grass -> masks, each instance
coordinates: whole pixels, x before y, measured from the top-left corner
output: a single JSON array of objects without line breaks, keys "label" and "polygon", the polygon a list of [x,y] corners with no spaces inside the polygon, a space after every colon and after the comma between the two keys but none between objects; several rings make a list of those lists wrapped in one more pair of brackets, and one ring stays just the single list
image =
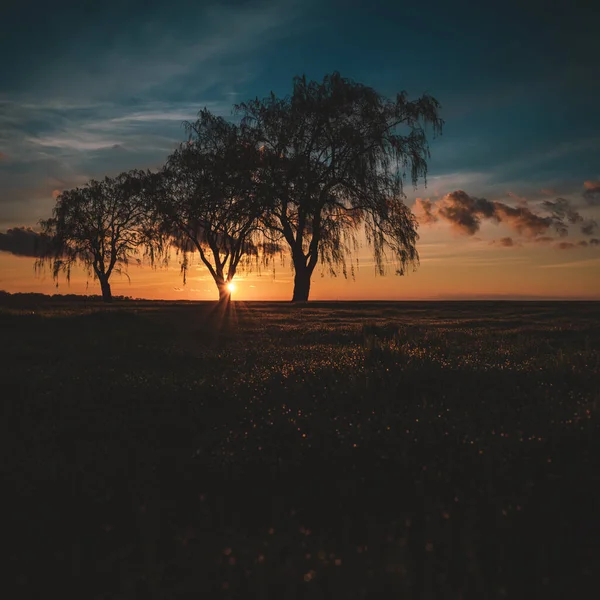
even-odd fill
[{"label": "grass", "polygon": [[302,307],[276,303],[234,303],[227,313],[218,312],[213,304],[121,301],[106,307],[90,297],[82,300],[5,295],[0,300],[4,477],[8,482],[5,530],[11,557],[6,565],[10,582],[24,599],[57,590],[82,598],[445,598],[596,597],[586,592],[598,587],[596,568],[600,554],[600,439],[596,417],[600,399],[600,305],[596,303],[311,303]]}]

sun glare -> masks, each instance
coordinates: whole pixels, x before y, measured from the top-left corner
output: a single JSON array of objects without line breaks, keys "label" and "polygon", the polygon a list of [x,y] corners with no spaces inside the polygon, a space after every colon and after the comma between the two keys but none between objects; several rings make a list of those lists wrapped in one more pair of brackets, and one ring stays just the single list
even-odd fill
[{"label": "sun glare", "polygon": [[227,286],[227,288],[230,294],[231,294],[235,291],[236,287],[235,284],[231,283],[228,283]]}]

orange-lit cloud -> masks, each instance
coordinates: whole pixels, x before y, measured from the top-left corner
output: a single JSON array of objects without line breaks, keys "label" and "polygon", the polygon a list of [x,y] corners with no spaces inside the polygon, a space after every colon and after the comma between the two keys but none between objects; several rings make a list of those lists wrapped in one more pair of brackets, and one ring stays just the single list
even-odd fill
[{"label": "orange-lit cloud", "polygon": [[515,244],[514,240],[510,237],[502,237],[498,242],[501,246],[506,247],[511,247],[515,246]]},{"label": "orange-lit cloud", "polygon": [[526,206],[528,203],[527,198],[520,196],[510,191],[507,194],[507,195],[517,201],[518,204],[522,206]]},{"label": "orange-lit cloud", "polygon": [[582,195],[585,200],[589,205],[596,206],[600,205],[600,181],[584,181],[584,191]]},{"label": "orange-lit cloud", "polygon": [[420,224],[429,224],[437,222],[439,220],[435,213],[436,209],[435,203],[428,199],[416,198],[414,210],[416,216]]},{"label": "orange-lit cloud", "polygon": [[5,153],[0,151],[0,160],[6,160],[8,157]]},{"label": "orange-lit cloud", "polygon": [[566,221],[575,214],[579,220],[583,220],[574,210],[563,205],[562,201],[558,205],[562,212],[552,211],[550,215],[544,216],[535,213],[521,202],[521,206],[513,207],[498,201],[490,201],[484,198],[479,198],[471,196],[462,190],[457,190],[446,195],[440,200],[436,201],[417,199],[415,206],[415,212],[421,224],[431,224],[439,220],[447,221],[454,230],[461,234],[472,236],[479,231],[483,220],[491,220],[497,223],[503,223],[516,232],[532,238],[544,234],[550,229],[554,229],[561,235],[567,235]]}]

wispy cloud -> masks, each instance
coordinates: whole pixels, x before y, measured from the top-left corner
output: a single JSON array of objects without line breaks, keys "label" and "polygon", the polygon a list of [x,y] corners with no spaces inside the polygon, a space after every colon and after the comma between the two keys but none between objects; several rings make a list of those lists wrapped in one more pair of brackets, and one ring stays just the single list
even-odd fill
[{"label": "wispy cloud", "polygon": [[600,257],[595,257],[597,258],[581,259],[581,260],[550,264],[540,265],[539,264],[538,268],[545,269],[566,268],[589,267],[597,265],[600,265]]},{"label": "wispy cloud", "polygon": [[[185,19],[150,12],[135,16],[136,22],[132,35],[131,28],[115,16],[114,30],[106,40],[92,39],[80,39],[81,48],[87,52],[85,62],[74,56],[58,55],[54,63],[48,62],[35,80],[36,90],[57,97],[68,98],[72,101],[90,98],[110,100],[152,95],[162,97],[175,89],[184,93],[201,94],[225,82],[242,78],[249,72],[253,54],[260,48],[274,40],[288,36],[301,5],[293,0],[273,1],[265,2],[252,1],[230,6],[220,3],[209,5],[205,3],[191,4],[187,7]],[[175,6],[168,10],[177,11],[182,9]]]},{"label": "wispy cloud", "polygon": [[[0,94],[0,166],[3,184],[0,190],[0,210],[9,223],[33,223],[32,216],[51,209],[53,190],[78,185],[81,179],[110,175],[132,168],[154,168],[163,163],[166,157],[185,136],[181,123],[194,118],[203,106],[222,116],[231,116],[233,98],[254,75],[253,63],[259,49],[293,32],[295,19],[302,7],[295,0],[269,1],[260,3],[253,1],[234,7],[201,4],[188,7],[185,20],[162,22],[161,6],[144,14],[136,22],[135,35],[120,21],[115,21],[110,37],[97,47],[78,30],[80,49],[72,55],[57,54],[44,62],[44,68],[32,78],[27,91]],[[59,180],[57,185],[49,184],[48,179]],[[9,150],[10,160],[2,160]],[[77,59],[85,54],[86,60]]]},{"label": "wispy cloud", "polygon": [[92,150],[99,150],[109,148],[113,148],[119,145],[117,139],[102,139],[102,137],[94,136],[84,132],[80,132],[69,135],[41,137],[37,138],[28,138],[27,140],[30,144],[53,148],[60,148],[71,149],[79,151]]}]

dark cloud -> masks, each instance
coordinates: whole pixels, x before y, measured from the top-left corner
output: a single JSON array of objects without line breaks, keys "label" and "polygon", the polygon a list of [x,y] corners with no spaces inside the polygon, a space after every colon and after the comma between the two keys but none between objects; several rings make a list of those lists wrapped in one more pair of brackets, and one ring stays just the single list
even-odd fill
[{"label": "dark cloud", "polygon": [[500,239],[499,239],[497,243],[502,246],[505,247],[512,247],[516,246],[514,240],[510,237],[504,237]]},{"label": "dark cloud", "polygon": [[437,202],[437,212],[438,216],[452,224],[458,230],[469,235],[473,235],[479,230],[482,218],[490,218],[494,216],[494,207],[492,203],[484,199],[472,197],[460,189],[445,196],[441,201]]},{"label": "dark cloud", "polygon": [[566,235],[567,231],[563,222],[559,219],[555,217],[543,217],[536,214],[526,207],[511,207],[505,204],[498,202],[493,202],[495,209],[494,217],[497,221],[505,223],[511,228],[530,237],[534,237],[545,233],[548,229],[553,228],[561,235]]},{"label": "dark cloud", "polygon": [[415,209],[421,223],[429,224],[441,219],[450,223],[454,229],[463,234],[472,235],[479,231],[482,221],[486,219],[505,224],[516,232],[530,237],[534,237],[544,234],[550,229],[554,229],[561,235],[567,235],[567,228],[565,222],[565,215],[552,214],[548,216],[540,216],[524,205],[513,207],[501,202],[474,197],[461,190],[457,190],[448,194],[436,202],[418,199]]},{"label": "dark cloud", "polygon": [[533,241],[537,243],[549,243],[555,241],[555,238],[548,236],[542,236],[535,238]]},{"label": "dark cloud", "polygon": [[585,235],[592,235],[597,231],[598,227],[598,225],[596,221],[592,219],[588,219],[590,220],[585,220],[581,226],[581,232]]},{"label": "dark cloud", "polygon": [[600,244],[600,239],[596,238],[591,238],[593,239],[589,240],[589,244],[592,246],[599,246]]},{"label": "dark cloud", "polygon": [[8,229],[6,233],[0,233],[0,251],[9,252],[18,256],[35,257],[39,257],[48,249],[48,238],[42,234],[36,232],[29,228],[21,227]]},{"label": "dark cloud", "polygon": [[555,247],[560,250],[570,250],[574,249],[578,247],[586,247],[588,246],[588,242],[583,240],[582,241],[576,242],[562,242],[558,243]]},{"label": "dark cloud", "polygon": [[557,244],[556,243],[555,247],[560,250],[570,250],[575,248],[577,244],[570,242],[561,242]]},{"label": "dark cloud", "polygon": [[541,204],[545,209],[558,220],[572,224],[581,224],[581,232],[585,235],[593,236],[598,226],[596,221],[592,219],[585,219],[577,210],[573,208],[569,200],[562,198],[558,198],[554,201],[546,200]]},{"label": "dark cloud", "polygon": [[585,189],[582,195],[584,199],[589,205],[596,206],[600,206],[600,181],[587,181],[583,184]]},{"label": "dark cloud", "polygon": [[541,204],[546,210],[554,216],[562,220],[567,220],[569,223],[574,224],[583,221],[583,217],[572,207],[569,200],[562,198],[558,198],[554,201],[546,200]]}]

